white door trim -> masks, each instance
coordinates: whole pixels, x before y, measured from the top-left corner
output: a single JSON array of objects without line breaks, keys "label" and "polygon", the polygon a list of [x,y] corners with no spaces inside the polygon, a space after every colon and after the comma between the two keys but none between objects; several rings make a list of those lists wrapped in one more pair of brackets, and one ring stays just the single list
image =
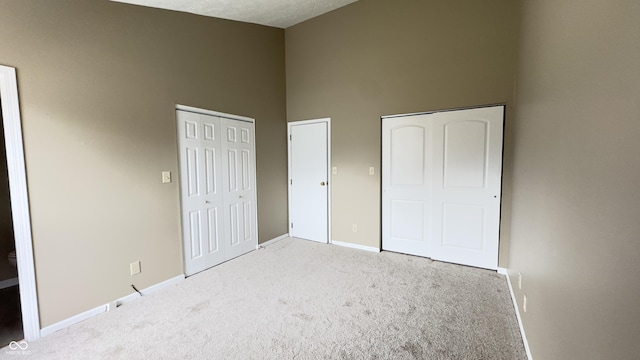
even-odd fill
[{"label": "white door trim", "polygon": [[436,113],[447,112],[463,110],[478,109],[490,107],[504,106],[506,109],[506,103],[502,103],[488,104],[472,106],[468,106],[453,108],[449,108],[437,110],[411,113],[399,114],[385,115],[381,116],[381,119],[404,117],[423,115],[434,114]]},{"label": "white door trim", "polygon": [[6,151],[11,203],[16,251],[24,338],[28,341],[40,339],[40,328],[33,248],[27,184],[23,142],[16,73],[15,68],[0,65],[0,100],[2,104],[2,114]]},{"label": "white door trim", "polygon": [[327,238],[326,243],[331,243],[332,241],[331,206],[332,182],[333,184],[332,173],[331,140],[331,118],[321,118],[317,119],[287,122],[287,151],[288,157],[287,161],[288,171],[288,218],[288,227],[290,232],[290,227],[292,216],[291,211],[292,207],[291,200],[291,185],[290,181],[292,172],[291,165],[291,141],[289,141],[291,134],[291,127],[297,125],[305,125],[319,123],[326,123],[327,127],[327,175],[328,173],[327,190],[328,194],[327,199]]},{"label": "white door trim", "polygon": [[[235,120],[248,122],[255,123],[255,119],[243,116],[231,114],[224,113],[211,110],[203,109],[184,105],[176,104],[176,110],[181,110],[200,114],[209,115]],[[254,143],[255,145],[255,140]]]}]

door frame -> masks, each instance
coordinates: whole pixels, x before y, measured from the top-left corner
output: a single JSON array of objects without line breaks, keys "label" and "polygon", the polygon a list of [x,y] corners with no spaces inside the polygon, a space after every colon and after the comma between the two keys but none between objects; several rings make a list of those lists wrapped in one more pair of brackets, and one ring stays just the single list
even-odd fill
[{"label": "door frame", "polygon": [[[255,125],[255,119],[243,116],[231,114],[210,110],[189,106],[177,104],[175,108],[175,111],[179,110],[201,114],[214,116],[224,118],[241,121],[252,123]],[[255,140],[254,143],[255,146]]]},{"label": "door frame", "polygon": [[15,68],[0,65],[0,97],[2,105],[2,113],[8,172],[11,204],[16,250],[18,273],[18,278],[24,337],[27,341],[33,341],[40,338],[40,325],[37,294],[29,204],[23,141],[16,72]]},{"label": "door frame", "polygon": [[[179,130],[178,131],[179,122],[176,114],[178,110],[219,117],[234,120],[246,122],[253,124],[255,129],[255,119],[243,116],[231,114],[210,110],[184,105],[176,104],[174,111],[176,130],[176,140],[177,148],[176,153],[178,157],[178,189],[180,201],[180,214],[181,244],[181,248],[183,264],[183,271],[186,275],[186,263],[184,251],[184,224],[182,202],[182,179],[183,175],[181,170],[180,163],[181,159],[180,154],[181,149],[180,145]],[[254,190],[256,199],[254,213],[256,228],[255,227],[256,237],[255,249],[258,249],[259,245],[259,224],[258,217],[257,166],[257,156],[256,147],[257,137],[254,131],[254,140],[252,145],[254,157],[253,171],[255,182]]]},{"label": "door frame", "polygon": [[292,126],[303,125],[307,125],[321,123],[326,123],[327,127],[327,136],[326,140],[327,146],[327,236],[326,243],[328,244],[333,242],[332,237],[332,230],[331,215],[332,211],[331,207],[332,187],[333,180],[332,179],[331,139],[331,118],[318,118],[318,119],[295,121],[291,121],[287,123],[287,156],[288,182],[287,186],[288,200],[288,230],[290,234],[291,228],[292,211],[291,202],[291,150],[291,130]]}]

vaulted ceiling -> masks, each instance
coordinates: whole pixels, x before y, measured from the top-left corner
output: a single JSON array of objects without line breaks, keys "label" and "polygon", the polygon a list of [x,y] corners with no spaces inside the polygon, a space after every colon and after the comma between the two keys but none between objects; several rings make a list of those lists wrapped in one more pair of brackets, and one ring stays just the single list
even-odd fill
[{"label": "vaulted ceiling", "polygon": [[358,0],[110,0],[113,1],[185,12],[226,19],[252,23],[281,28],[286,28],[296,24],[331,11],[357,1]]}]

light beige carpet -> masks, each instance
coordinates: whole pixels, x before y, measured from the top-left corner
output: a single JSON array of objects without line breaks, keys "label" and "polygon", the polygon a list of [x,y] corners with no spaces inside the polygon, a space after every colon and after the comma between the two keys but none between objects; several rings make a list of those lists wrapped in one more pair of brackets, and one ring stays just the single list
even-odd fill
[{"label": "light beige carpet", "polygon": [[[432,261],[428,259],[386,252],[372,253],[295,239],[286,239],[191,277],[178,284],[126,304],[113,311],[105,313],[29,344],[29,359],[475,359],[526,359],[525,353],[505,277],[494,272]],[[7,355],[5,348],[0,350],[0,357]]]}]

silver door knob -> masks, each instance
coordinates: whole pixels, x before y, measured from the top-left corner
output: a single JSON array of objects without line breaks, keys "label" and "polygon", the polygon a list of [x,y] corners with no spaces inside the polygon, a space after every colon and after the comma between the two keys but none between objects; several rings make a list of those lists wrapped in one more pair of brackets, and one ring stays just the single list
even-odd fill
[{"label": "silver door knob", "polygon": [[208,204],[211,202],[208,200],[206,200],[205,203]]},{"label": "silver door knob", "polygon": [[326,184],[324,181],[320,183],[321,186],[325,186]]}]

